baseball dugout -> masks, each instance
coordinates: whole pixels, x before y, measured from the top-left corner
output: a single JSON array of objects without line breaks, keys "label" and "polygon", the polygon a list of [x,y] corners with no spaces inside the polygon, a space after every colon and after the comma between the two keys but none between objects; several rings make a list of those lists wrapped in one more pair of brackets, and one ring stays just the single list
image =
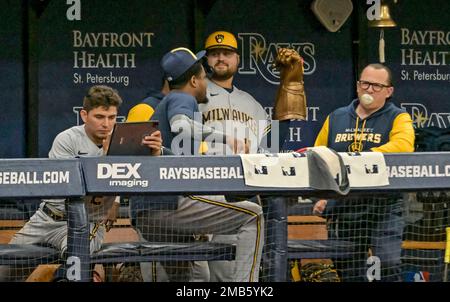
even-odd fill
[{"label": "baseball dugout", "polygon": [[[44,160],[40,159],[0,160],[2,178],[0,198],[70,197],[67,206],[68,239],[67,257],[79,265],[81,274],[75,280],[84,281],[91,280],[91,271],[92,259],[96,262],[140,261],[144,259],[159,261],[161,254],[150,252],[162,246],[142,243],[126,245],[109,245],[91,258],[89,251],[89,226],[86,208],[82,196],[87,195],[152,195],[200,193],[205,194],[218,194],[224,192],[268,195],[272,197],[265,199],[265,212],[267,229],[263,263],[266,281],[285,281],[287,274],[287,261],[291,258],[320,257],[332,257],[336,250],[331,250],[331,254],[310,254],[325,251],[334,244],[331,240],[325,242],[287,241],[287,224],[288,204],[280,194],[309,196],[325,194],[329,197],[336,194],[307,187],[295,188],[259,187],[246,186],[242,177],[214,177],[208,178],[178,177],[169,178],[165,171],[174,167],[180,167],[198,171],[201,167],[218,167],[229,172],[241,169],[240,157],[119,157],[87,158],[79,160]],[[389,173],[389,185],[375,188],[358,188],[352,189],[351,195],[364,193],[377,194],[389,194],[403,191],[444,190],[449,187],[450,171],[448,163],[450,152],[403,154],[384,154]],[[98,168],[113,164],[123,164],[130,165],[138,171],[139,177],[135,174],[128,180],[135,184],[139,180],[147,180],[150,185],[146,187],[138,186],[129,186],[130,182],[125,182],[123,186],[117,186],[110,177],[99,177]],[[195,245],[201,246],[205,259],[232,259],[234,250],[232,245],[217,248],[209,242],[194,242],[191,246],[193,253],[181,245],[176,245],[175,251],[181,247],[185,254],[180,259],[198,260]],[[55,261],[54,250],[42,250],[38,256],[25,250],[20,259],[28,258],[42,262]],[[4,264],[18,264],[7,250],[12,247],[0,246],[2,251],[0,261]],[[48,172],[55,177],[54,183],[41,177]],[[164,253],[172,253],[174,249],[163,249]],[[12,173],[16,173],[15,183],[11,181]]]}]

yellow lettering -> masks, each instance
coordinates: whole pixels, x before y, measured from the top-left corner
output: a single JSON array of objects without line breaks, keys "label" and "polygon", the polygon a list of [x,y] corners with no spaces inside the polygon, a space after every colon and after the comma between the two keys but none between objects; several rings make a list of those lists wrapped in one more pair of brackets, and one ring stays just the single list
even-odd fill
[{"label": "yellow lettering", "polygon": [[348,134],[344,134],[346,133],[342,134],[342,141],[344,142],[348,140],[347,135],[348,137]]},{"label": "yellow lettering", "polygon": [[354,133],[349,133],[348,135],[347,133],[347,138],[348,136],[347,141],[353,141],[354,139]]},{"label": "yellow lettering", "polygon": [[374,143],[380,143],[381,141],[381,134],[375,134],[374,141]]}]

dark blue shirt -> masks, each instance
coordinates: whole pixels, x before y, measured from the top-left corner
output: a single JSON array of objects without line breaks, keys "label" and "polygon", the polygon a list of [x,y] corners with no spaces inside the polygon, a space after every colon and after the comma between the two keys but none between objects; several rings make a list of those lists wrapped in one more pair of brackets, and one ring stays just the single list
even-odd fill
[{"label": "dark blue shirt", "polygon": [[347,106],[339,108],[334,111],[329,115],[328,136],[327,148],[328,147],[338,152],[368,151],[372,148],[381,146],[389,142],[390,138],[390,133],[394,125],[394,121],[398,115],[407,112],[403,109],[400,109],[391,102],[387,101],[384,106],[374,113],[364,119],[360,119],[356,113],[356,109],[359,103],[359,99],[355,99]]},{"label": "dark blue shirt", "polygon": [[139,103],[144,103],[149,105],[150,106],[154,109],[157,107],[160,102],[164,97],[164,94],[159,91],[152,89],[151,89],[147,95],[148,96]]},{"label": "dark blue shirt", "polygon": [[195,141],[191,138],[190,131],[191,131],[190,127],[183,127],[181,134],[172,132],[171,129],[170,120],[176,115],[184,115],[193,120],[195,112],[199,112],[197,101],[192,95],[182,92],[176,92],[172,91],[166,96],[162,100],[157,107],[154,115],[154,119],[159,121],[159,128],[161,132],[164,146],[171,149],[176,155],[198,155],[199,145],[200,147],[200,141]]}]

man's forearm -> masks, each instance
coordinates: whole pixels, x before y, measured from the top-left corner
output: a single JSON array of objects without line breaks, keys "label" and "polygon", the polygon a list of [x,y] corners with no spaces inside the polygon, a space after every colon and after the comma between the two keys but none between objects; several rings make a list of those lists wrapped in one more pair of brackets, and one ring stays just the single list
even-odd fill
[{"label": "man's forearm", "polygon": [[181,114],[173,116],[170,121],[171,131],[175,133],[180,133],[184,128],[189,128],[190,132],[190,137],[195,139],[196,138],[195,134],[197,133],[201,134],[201,140],[205,140],[208,136],[213,135],[218,138],[222,139],[225,144],[226,140],[226,134],[221,131],[217,130],[213,128],[202,124],[198,122],[191,119],[185,115]]}]

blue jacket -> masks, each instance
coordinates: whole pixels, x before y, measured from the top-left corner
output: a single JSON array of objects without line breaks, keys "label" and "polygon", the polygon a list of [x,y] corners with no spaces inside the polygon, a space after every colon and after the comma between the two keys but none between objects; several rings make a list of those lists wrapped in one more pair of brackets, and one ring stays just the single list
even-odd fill
[{"label": "blue jacket", "polygon": [[414,131],[410,115],[404,110],[399,108],[389,101],[380,109],[363,120],[359,118],[355,110],[359,103],[358,99],[354,99],[350,105],[343,107],[337,109],[328,116],[315,142],[315,146],[326,146],[338,152],[372,151],[381,152],[414,152]]}]

